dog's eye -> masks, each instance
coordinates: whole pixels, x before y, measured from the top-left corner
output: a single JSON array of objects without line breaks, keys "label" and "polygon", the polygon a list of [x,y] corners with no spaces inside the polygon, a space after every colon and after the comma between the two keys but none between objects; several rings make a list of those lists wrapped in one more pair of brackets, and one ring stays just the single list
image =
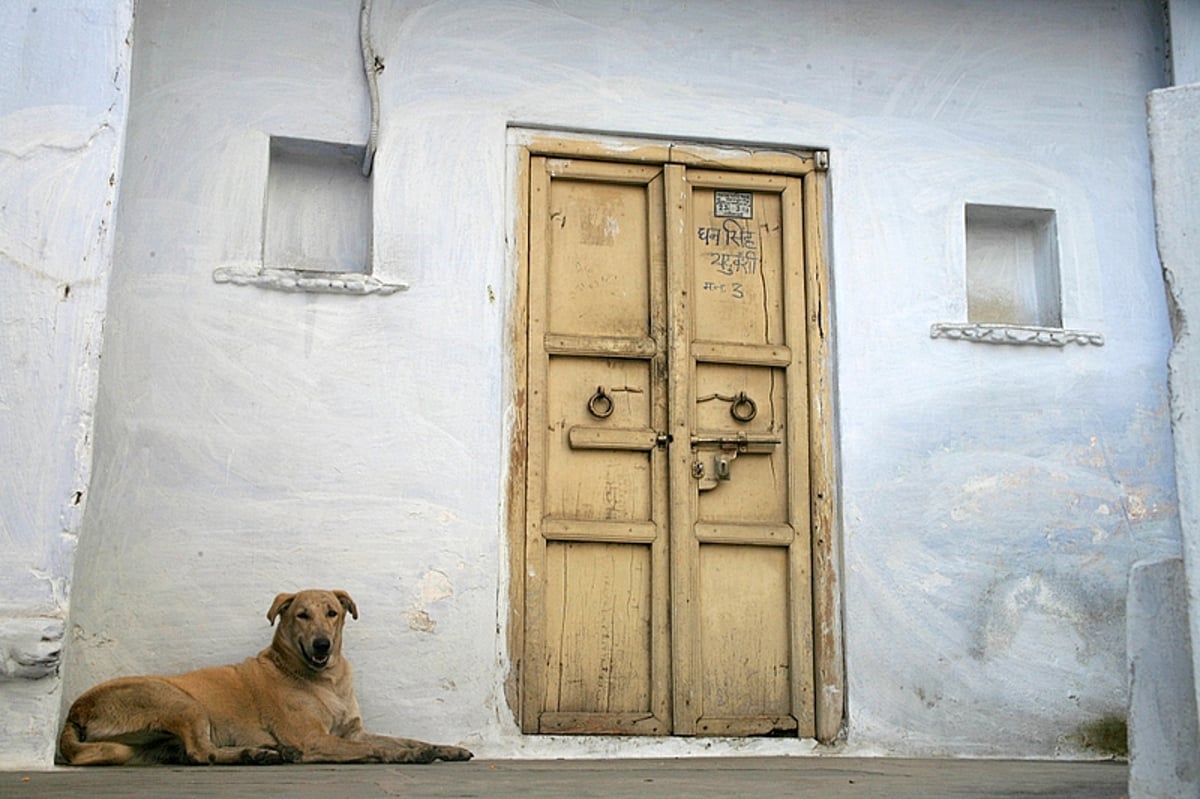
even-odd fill
[{"label": "dog's eye", "polygon": [[330,609],[327,612],[327,616],[331,618],[336,617],[338,614],[336,610]]},{"label": "dog's eye", "polygon": [[307,620],[311,618],[310,614],[306,611],[302,611],[297,614],[297,618],[304,619],[302,620]]}]

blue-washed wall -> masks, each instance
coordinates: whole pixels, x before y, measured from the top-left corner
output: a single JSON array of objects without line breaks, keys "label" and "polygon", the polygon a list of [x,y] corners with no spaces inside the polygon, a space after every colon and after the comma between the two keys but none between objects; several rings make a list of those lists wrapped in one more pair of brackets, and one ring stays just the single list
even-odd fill
[{"label": "blue-washed wall", "polygon": [[[269,639],[265,610],[274,592],[317,584],[349,589],[364,613],[347,634],[369,728],[468,744],[483,756],[810,752],[812,742],[523,738],[508,704],[507,444],[517,406],[510,370],[516,265],[511,247],[518,193],[509,133],[514,126],[829,149],[830,231],[848,752],[1085,756],[1088,724],[1125,710],[1123,593],[1132,561],[1180,551],[1164,364],[1171,336],[1154,239],[1144,97],[1165,80],[1161,10],[1156,2],[720,2],[373,2],[371,37],[385,68],[379,76],[381,127],[372,188],[376,272],[409,290],[368,296],[278,292],[214,281],[215,270],[253,270],[259,259],[270,136],[363,143],[370,118],[358,40],[359,3],[322,0],[146,0],[138,5],[131,107],[96,417],[94,470],[75,570],[64,699],[99,679],[134,670],[170,671],[246,657]],[[966,203],[1055,210],[1064,327],[1086,335],[1061,347],[986,343],[930,333],[935,324],[967,321],[963,216]]]}]

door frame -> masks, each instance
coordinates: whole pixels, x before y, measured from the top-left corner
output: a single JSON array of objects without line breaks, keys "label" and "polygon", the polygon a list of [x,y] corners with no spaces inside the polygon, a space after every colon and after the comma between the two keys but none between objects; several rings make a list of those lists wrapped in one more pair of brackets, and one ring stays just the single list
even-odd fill
[{"label": "door frame", "polygon": [[535,732],[537,722],[525,713],[523,655],[525,647],[525,538],[526,534],[528,329],[529,209],[530,159],[535,156],[567,157],[639,164],[679,164],[691,167],[789,175],[802,179],[803,231],[807,338],[811,532],[812,536],[813,635],[816,739],[830,744],[842,734],[846,707],[840,569],[841,537],[836,464],[835,409],[831,300],[828,248],[828,151],[770,146],[729,145],[586,133],[509,128],[508,145],[510,211],[507,254],[512,281],[509,312],[508,406],[509,416],[506,510],[508,560],[507,583],[507,625],[508,671],[504,684],[506,699],[523,732]]}]

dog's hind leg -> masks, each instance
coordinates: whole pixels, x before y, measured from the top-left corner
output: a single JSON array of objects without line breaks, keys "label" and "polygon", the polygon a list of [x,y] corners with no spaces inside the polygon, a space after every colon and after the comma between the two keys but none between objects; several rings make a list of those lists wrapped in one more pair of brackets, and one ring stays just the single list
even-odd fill
[{"label": "dog's hind leg", "polygon": [[288,747],[269,745],[250,746],[242,745],[219,745],[214,739],[211,722],[205,709],[198,703],[192,703],[177,708],[165,729],[177,738],[182,747],[182,761],[189,764],[202,765],[271,765],[291,762],[299,758],[299,752]]}]

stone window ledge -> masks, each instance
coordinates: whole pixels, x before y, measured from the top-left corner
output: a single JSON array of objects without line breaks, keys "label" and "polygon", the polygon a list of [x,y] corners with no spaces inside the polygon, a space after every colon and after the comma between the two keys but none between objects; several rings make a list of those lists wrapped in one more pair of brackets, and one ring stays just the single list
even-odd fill
[{"label": "stone window ledge", "polygon": [[1063,347],[1070,344],[1102,346],[1104,342],[1103,334],[1091,331],[1020,325],[972,323],[933,323],[930,329],[930,338],[943,338],[993,344],[1026,345],[1054,347]]},{"label": "stone window ledge", "polygon": [[409,286],[405,283],[390,283],[368,274],[349,272],[327,272],[274,268],[250,268],[234,266],[216,268],[213,273],[213,279],[216,283],[249,286],[275,291],[361,295],[373,294],[386,295],[407,290]]}]

